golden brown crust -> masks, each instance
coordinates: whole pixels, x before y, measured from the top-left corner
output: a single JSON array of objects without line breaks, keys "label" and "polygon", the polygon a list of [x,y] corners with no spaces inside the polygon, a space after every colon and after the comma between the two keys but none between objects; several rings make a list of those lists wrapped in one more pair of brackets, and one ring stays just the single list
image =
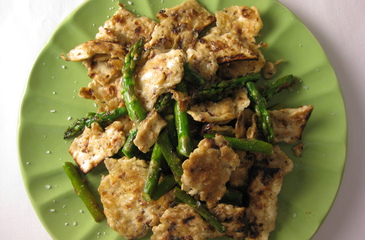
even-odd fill
[{"label": "golden brown crust", "polygon": [[195,0],[186,0],[180,5],[170,8],[162,10],[156,15],[160,22],[155,28],[152,34],[152,38],[150,42],[146,44],[146,48],[173,49],[182,49],[186,50],[192,47],[196,43],[199,34],[202,30],[215,21],[214,16]]},{"label": "golden brown crust", "polygon": [[99,28],[99,33],[95,36],[98,40],[118,43],[124,46],[129,46],[139,39],[141,37],[145,38],[146,41],[150,41],[149,40],[156,24],[156,22],[146,17],[139,17],[129,11],[123,7],[123,5],[119,4],[119,8],[116,12],[111,19],[105,22],[104,26]]},{"label": "golden brown crust", "polygon": [[142,197],[142,193],[145,182],[148,166],[145,161],[135,158],[129,159],[125,157],[120,159],[108,159],[104,161],[109,171],[109,175],[105,176],[102,180],[98,190],[101,196],[101,200],[104,207],[104,212],[107,218],[108,225],[121,235],[128,239],[136,239],[144,236],[149,232],[151,228],[159,223],[160,217],[173,200],[173,193],[162,196],[158,201],[145,201]]},{"label": "golden brown crust", "polygon": [[285,142],[290,144],[294,144],[296,142],[301,139],[302,133],[311,114],[314,108],[311,104],[306,106],[302,106],[297,108],[287,108],[278,110],[274,110],[269,112],[272,119],[273,126],[275,134],[274,142]]},{"label": "golden brown crust", "polygon": [[88,172],[104,160],[105,158],[110,157],[117,153],[121,145],[123,145],[126,139],[123,130],[124,126],[120,121],[115,121],[104,130],[100,127],[98,123],[93,123],[90,128],[86,127],[82,134],[73,141],[69,148],[69,151],[75,161],[79,166],[82,172],[86,173]]},{"label": "golden brown crust", "polygon": [[201,201],[206,201],[209,208],[214,207],[226,192],[226,184],[229,180],[231,172],[234,171],[239,164],[239,157],[231,148],[227,146],[227,143],[223,136],[218,135],[213,139],[203,139],[198,146],[190,155],[188,159],[182,164],[183,170],[183,174],[181,179],[182,183],[182,189],[184,190],[193,196],[197,195]]}]

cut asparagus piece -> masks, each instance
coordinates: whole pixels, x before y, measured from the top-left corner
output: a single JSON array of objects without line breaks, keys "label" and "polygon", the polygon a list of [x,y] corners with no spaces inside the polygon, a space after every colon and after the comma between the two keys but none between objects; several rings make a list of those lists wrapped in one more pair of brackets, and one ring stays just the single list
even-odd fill
[{"label": "cut asparagus piece", "polygon": [[270,115],[267,109],[267,104],[265,99],[261,94],[256,87],[255,83],[251,82],[247,82],[246,85],[250,99],[254,103],[254,107],[255,111],[258,116],[259,124],[261,128],[264,135],[266,141],[270,143],[273,143],[274,139],[274,132]]},{"label": "cut asparagus piece", "polygon": [[193,99],[197,101],[210,101],[217,102],[221,100],[225,97],[226,97],[224,93],[228,91],[233,90],[240,87],[244,87],[247,82],[252,82],[256,81],[260,79],[261,74],[257,73],[256,74],[248,75],[240,78],[229,80],[224,80],[218,83],[204,86],[205,87],[201,88],[193,94]]},{"label": "cut asparagus piece", "polygon": [[[177,152],[181,155],[187,157],[189,156],[193,149],[193,146],[191,136],[191,131],[189,125],[189,116],[187,112],[187,110],[182,110],[180,107],[178,102],[176,100],[174,107],[175,120],[176,128],[178,139]],[[185,93],[188,91],[184,82],[180,82],[177,86],[177,91],[183,92]]]},{"label": "cut asparagus piece", "polygon": [[90,113],[84,118],[79,119],[77,120],[68,127],[64,134],[64,139],[70,138],[72,137],[76,137],[82,133],[86,126],[90,128],[92,123],[97,122],[99,125],[104,127],[112,122],[116,119],[125,115],[128,113],[126,108],[125,107],[121,107],[116,109],[109,111],[98,113]]},{"label": "cut asparagus piece", "polygon": [[184,65],[184,80],[188,81],[188,82],[193,84],[196,87],[200,87],[204,85],[205,84],[205,80],[198,74],[188,62],[187,61]]},{"label": "cut asparagus piece", "polygon": [[[255,139],[240,139],[232,137],[228,137],[224,136],[224,137],[228,142],[228,146],[235,150],[239,150],[256,152],[265,154],[270,155],[273,153],[273,145],[267,142]],[[216,136],[212,134],[205,134],[204,137],[207,138],[213,138]]]},{"label": "cut asparagus piece", "polygon": [[63,165],[63,168],[65,172],[69,178],[73,186],[76,193],[81,199],[82,200],[92,216],[96,222],[98,222],[102,221],[105,217],[103,210],[98,203],[85,183],[76,167],[73,163],[69,162],[65,162]]},{"label": "cut asparagus piece", "polygon": [[158,113],[162,113],[163,112],[171,106],[173,105],[173,102],[172,93],[168,92],[159,96],[156,103],[155,103],[154,107]]},{"label": "cut asparagus piece", "polygon": [[280,92],[284,89],[286,89],[290,87],[294,84],[295,80],[295,77],[292,75],[287,75],[281,78],[280,78],[271,84],[267,86],[268,87],[263,90],[263,95],[266,99],[266,101],[269,101],[272,97],[274,95]]},{"label": "cut asparagus piece", "polygon": [[154,146],[152,153],[151,159],[149,163],[149,167],[148,169],[147,176],[145,184],[143,191],[143,198],[147,201],[149,201],[153,199],[151,197],[154,192],[159,181],[161,173],[160,168],[162,160],[163,162],[163,157],[160,146],[156,143]]},{"label": "cut asparagus piece", "polygon": [[181,184],[181,177],[183,173],[182,164],[180,159],[177,155],[177,154],[174,150],[169,138],[168,132],[165,130],[161,132],[158,138],[157,143],[160,145],[161,151],[164,157],[174,176],[176,181],[180,186]]},{"label": "cut asparagus piece", "polygon": [[122,93],[126,106],[129,115],[132,121],[133,121],[137,124],[145,118],[147,114],[146,110],[143,107],[140,103],[135,93],[135,83],[134,76],[135,68],[140,58],[144,46],[144,42],[143,38],[138,39],[131,47],[128,53],[125,58],[125,62],[122,71],[122,79],[121,77],[122,85]]},{"label": "cut asparagus piece", "polygon": [[166,176],[162,179],[162,180],[157,186],[155,190],[152,195],[152,199],[155,201],[156,201],[161,197],[167,193],[174,188],[177,184],[176,182],[173,174],[171,174]]},{"label": "cut asparagus piece", "polygon": [[225,226],[221,223],[198,201],[189,195],[184,191],[177,187],[175,187],[174,190],[175,196],[182,201],[191,207],[197,212],[207,221],[216,229],[220,232],[225,232],[226,230]]},{"label": "cut asparagus piece", "polygon": [[131,130],[129,136],[125,145],[123,146],[122,151],[127,157],[133,157],[133,153],[136,148],[133,142],[137,134],[138,128],[139,123],[146,118],[147,112],[140,103],[135,93],[135,85],[134,74],[135,68],[140,58],[144,46],[144,42],[143,38],[139,38],[131,47],[128,53],[125,58],[125,62],[122,71],[122,76],[121,80],[122,86],[122,93],[129,116],[132,121],[136,123],[137,126]]},{"label": "cut asparagus piece", "polygon": [[129,131],[129,135],[125,143],[120,151],[126,156],[129,158],[131,158],[135,156],[135,154],[138,150],[138,148],[134,145],[133,141],[135,138],[137,134],[138,129],[135,127]]}]

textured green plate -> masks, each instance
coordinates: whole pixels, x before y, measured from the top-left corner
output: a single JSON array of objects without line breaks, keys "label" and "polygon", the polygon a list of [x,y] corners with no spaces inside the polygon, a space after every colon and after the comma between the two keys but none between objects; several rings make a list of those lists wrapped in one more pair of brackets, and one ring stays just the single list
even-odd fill
[{"label": "textured green plate", "polygon": [[[47,230],[54,239],[121,239],[115,232],[107,227],[106,221],[98,224],[94,222],[81,201],[74,193],[70,183],[61,167],[64,161],[73,161],[68,152],[69,141],[62,140],[63,130],[74,120],[96,109],[91,101],[81,99],[76,95],[79,88],[87,85],[89,80],[86,74],[86,70],[81,64],[65,62],[60,57],[60,53],[66,53],[75,46],[93,38],[104,21],[113,15],[118,6],[115,0],[88,0],[67,17],[55,32],[37,59],[30,75],[20,114],[19,139],[20,165],[29,197],[39,217]],[[276,230],[271,235],[271,239],[310,239],[324,219],[334,200],[342,177],[346,154],[347,130],[344,104],[335,74],[324,52],[316,40],[306,28],[290,11],[274,0],[200,0],[211,12],[232,5],[255,5],[260,11],[265,25],[261,33],[261,40],[269,43],[269,48],[263,51],[266,57],[270,61],[284,60],[279,69],[279,75],[292,73],[303,81],[293,91],[280,93],[280,98],[273,99],[273,102],[284,102],[286,106],[291,107],[312,103],[316,108],[304,132],[303,141],[305,145],[303,158],[294,157],[289,147],[284,148],[287,153],[295,162],[295,170],[287,176],[279,197],[279,210]],[[175,0],[133,0],[131,5],[126,1],[121,2],[138,14],[153,18],[162,7],[171,7],[182,1]],[[104,169],[100,167],[86,176],[95,192]]]}]

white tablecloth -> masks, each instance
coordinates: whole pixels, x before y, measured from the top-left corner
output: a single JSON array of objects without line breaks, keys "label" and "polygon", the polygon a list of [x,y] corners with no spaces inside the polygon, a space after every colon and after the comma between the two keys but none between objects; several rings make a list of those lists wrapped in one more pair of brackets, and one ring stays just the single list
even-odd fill
[{"label": "white tablecloth", "polygon": [[[365,158],[365,148],[363,144],[365,129],[365,107],[361,105],[365,103],[365,13],[365,1],[361,0],[344,1],[340,0],[281,0],[282,3],[298,16],[317,38],[330,58],[341,85],[347,110],[348,122],[348,151],[347,162],[342,184],[335,202],[327,218],[313,239],[318,240],[328,239],[335,240],[352,239],[350,240],[365,239],[365,189],[363,185],[365,181]],[[28,199],[23,183],[17,157],[17,126],[19,107],[30,70],[38,54],[52,33],[61,21],[77,6],[84,0],[20,0],[16,1],[0,0],[0,25],[1,29],[0,40],[0,67],[1,73],[0,102],[1,106],[0,117],[0,150],[1,154],[0,179],[0,239],[13,240],[51,239],[39,221]]]}]

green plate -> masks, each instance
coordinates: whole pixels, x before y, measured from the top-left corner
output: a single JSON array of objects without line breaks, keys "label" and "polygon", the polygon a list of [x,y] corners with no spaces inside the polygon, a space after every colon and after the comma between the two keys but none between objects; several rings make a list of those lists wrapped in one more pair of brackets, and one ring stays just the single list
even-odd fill
[{"label": "green plate", "polygon": [[[73,120],[84,116],[89,111],[97,110],[90,100],[80,99],[77,94],[79,88],[88,84],[87,71],[81,64],[63,61],[60,57],[60,53],[66,53],[77,45],[93,38],[104,21],[114,14],[118,7],[116,0],[88,0],[66,18],[53,35],[37,59],[30,75],[20,114],[19,140],[20,165],[25,185],[32,203],[45,228],[54,239],[122,239],[112,230],[108,228],[106,222],[95,223],[81,201],[75,194],[69,181],[62,168],[63,161],[73,161],[68,152],[69,141],[64,141],[62,137],[65,129]],[[315,109],[304,132],[303,141],[305,145],[303,157],[296,158],[289,147],[284,147],[285,152],[294,160],[295,170],[286,177],[279,199],[279,209],[276,229],[271,235],[270,239],[310,239],[316,231],[329,211],[336,195],[342,177],[346,155],[347,133],[346,119],[342,95],[334,72],[323,50],[316,40],[306,28],[290,11],[274,0],[200,0],[212,12],[234,4],[255,6],[260,10],[264,24],[260,41],[268,42],[269,46],[264,52],[267,60],[276,61],[284,58],[277,75],[294,74],[303,81],[293,90],[281,93],[273,102],[284,102],[287,107],[294,107],[306,104],[313,104]],[[127,8],[138,14],[153,18],[161,8],[173,6],[183,1],[171,0],[132,0],[131,2],[123,1]],[[101,177],[105,170],[102,166],[86,175],[95,192]]]}]

